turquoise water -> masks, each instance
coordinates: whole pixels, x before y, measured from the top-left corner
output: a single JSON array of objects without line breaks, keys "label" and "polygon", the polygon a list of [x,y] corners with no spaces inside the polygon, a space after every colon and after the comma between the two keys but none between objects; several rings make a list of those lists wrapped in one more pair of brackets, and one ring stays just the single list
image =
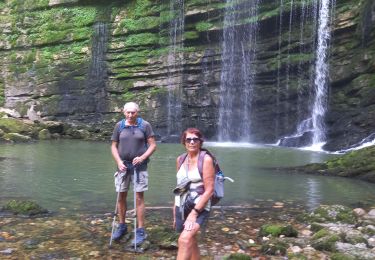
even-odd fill
[{"label": "turquoise water", "polygon": [[[49,210],[63,212],[110,212],[114,210],[116,194],[113,187],[113,174],[116,168],[110,153],[110,143],[73,140],[61,140],[57,141],[46,141],[29,144],[0,144],[0,205],[12,198],[33,199]],[[325,153],[268,146],[254,146],[237,144],[229,146],[220,146],[212,143],[205,146],[215,153],[225,174],[233,178],[235,182],[226,184],[226,194],[222,205],[250,205],[263,201],[278,201],[295,203],[309,208],[313,208],[322,203],[329,204],[338,203],[348,205],[363,203],[375,204],[375,185],[351,179],[332,177],[327,177],[288,173],[286,170],[276,170],[276,167],[303,165],[312,162],[320,162],[333,156]],[[166,206],[171,205],[173,201],[172,190],[175,185],[175,174],[176,156],[183,152],[183,147],[178,144],[158,144],[158,148],[152,157],[149,167],[149,179],[150,187],[146,195],[146,206]],[[128,202],[132,207],[132,195],[130,193]]]}]

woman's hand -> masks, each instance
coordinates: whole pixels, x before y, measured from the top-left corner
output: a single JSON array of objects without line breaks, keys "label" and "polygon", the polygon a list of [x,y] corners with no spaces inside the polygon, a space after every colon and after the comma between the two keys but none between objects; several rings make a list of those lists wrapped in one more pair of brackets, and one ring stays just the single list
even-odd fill
[{"label": "woman's hand", "polygon": [[197,211],[192,210],[189,214],[187,218],[184,223],[184,229],[188,231],[194,230],[193,229],[196,223],[196,218],[197,220],[198,214],[195,212]]}]

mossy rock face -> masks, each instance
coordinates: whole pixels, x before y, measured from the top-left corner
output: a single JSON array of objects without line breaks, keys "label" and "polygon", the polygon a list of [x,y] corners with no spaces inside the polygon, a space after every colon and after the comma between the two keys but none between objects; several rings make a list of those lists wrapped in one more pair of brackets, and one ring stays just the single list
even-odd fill
[{"label": "mossy rock face", "polygon": [[177,247],[177,242],[179,234],[177,233],[173,230],[169,228],[163,227],[156,227],[148,231],[149,237],[148,239],[152,242],[150,243],[158,245],[160,248],[169,249],[176,249]]},{"label": "mossy rock face", "polygon": [[279,225],[278,225],[267,224],[262,226],[259,232],[259,236],[265,236],[272,235],[273,237],[277,237],[281,235],[283,235],[287,237],[296,237],[298,236],[298,232],[290,225],[285,226]]},{"label": "mossy rock face", "polygon": [[3,138],[8,141],[18,143],[30,142],[32,139],[31,137],[27,136],[17,133],[8,133],[4,134]]},{"label": "mossy rock face", "polygon": [[7,211],[17,215],[19,214],[23,215],[27,215],[30,216],[44,214],[49,212],[36,203],[37,202],[26,200],[27,201],[15,200],[11,200],[3,207],[3,211]]},{"label": "mossy rock face", "polygon": [[46,140],[51,139],[51,133],[47,130],[49,129],[43,129],[39,132],[38,137],[38,139],[42,140]]},{"label": "mossy rock face", "polygon": [[7,133],[29,133],[33,131],[33,127],[29,124],[24,123],[23,121],[11,118],[0,118],[0,129]]},{"label": "mossy rock face", "polygon": [[356,222],[356,217],[352,210],[352,209],[349,208],[341,205],[322,205],[310,214],[306,214],[300,217],[300,219],[309,222],[315,222],[319,223],[330,222],[339,222],[352,224]]},{"label": "mossy rock face", "polygon": [[261,250],[264,253],[270,255],[285,255],[287,251],[288,246],[286,243],[279,241],[273,241],[271,240],[267,243],[262,245]]},{"label": "mossy rock face", "polygon": [[324,251],[328,251],[333,252],[336,250],[335,245],[336,242],[341,240],[339,236],[335,234],[327,233],[326,235],[321,237],[317,239],[312,242],[311,246],[317,250]]},{"label": "mossy rock face", "polygon": [[224,257],[224,260],[251,260],[252,258],[248,255],[240,253],[234,253]]},{"label": "mossy rock face", "polygon": [[346,254],[340,253],[335,253],[331,255],[330,258],[332,260],[355,260],[356,258],[352,256]]}]

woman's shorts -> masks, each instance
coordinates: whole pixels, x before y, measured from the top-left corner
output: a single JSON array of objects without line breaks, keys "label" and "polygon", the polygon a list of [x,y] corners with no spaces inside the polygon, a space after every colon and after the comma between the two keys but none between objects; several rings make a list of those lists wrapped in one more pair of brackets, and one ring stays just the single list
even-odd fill
[{"label": "woman's shorts", "polygon": [[[116,172],[114,175],[116,192],[127,192],[129,189],[130,183],[133,182],[134,175],[132,170],[131,174],[124,172]],[[148,190],[148,172],[146,171],[139,171],[138,174],[138,178],[136,175],[135,190],[137,192],[143,192],[147,190]]]},{"label": "woman's shorts", "polygon": [[[184,230],[184,225],[185,220],[183,220],[181,215],[180,208],[177,206],[175,206],[176,222],[176,231],[180,233]],[[196,223],[198,223],[202,229],[205,226],[208,220],[210,212],[206,210],[203,210],[197,217]]]}]

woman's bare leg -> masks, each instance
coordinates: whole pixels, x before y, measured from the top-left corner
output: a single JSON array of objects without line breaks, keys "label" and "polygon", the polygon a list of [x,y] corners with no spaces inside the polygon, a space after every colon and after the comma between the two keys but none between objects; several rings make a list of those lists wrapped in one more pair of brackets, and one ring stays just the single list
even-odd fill
[{"label": "woman's bare leg", "polygon": [[185,230],[181,233],[179,238],[178,241],[178,249],[177,260],[185,260],[196,259],[200,259],[200,254],[198,245],[197,240],[198,232],[200,228],[200,224],[196,223],[193,229],[189,231]]}]

